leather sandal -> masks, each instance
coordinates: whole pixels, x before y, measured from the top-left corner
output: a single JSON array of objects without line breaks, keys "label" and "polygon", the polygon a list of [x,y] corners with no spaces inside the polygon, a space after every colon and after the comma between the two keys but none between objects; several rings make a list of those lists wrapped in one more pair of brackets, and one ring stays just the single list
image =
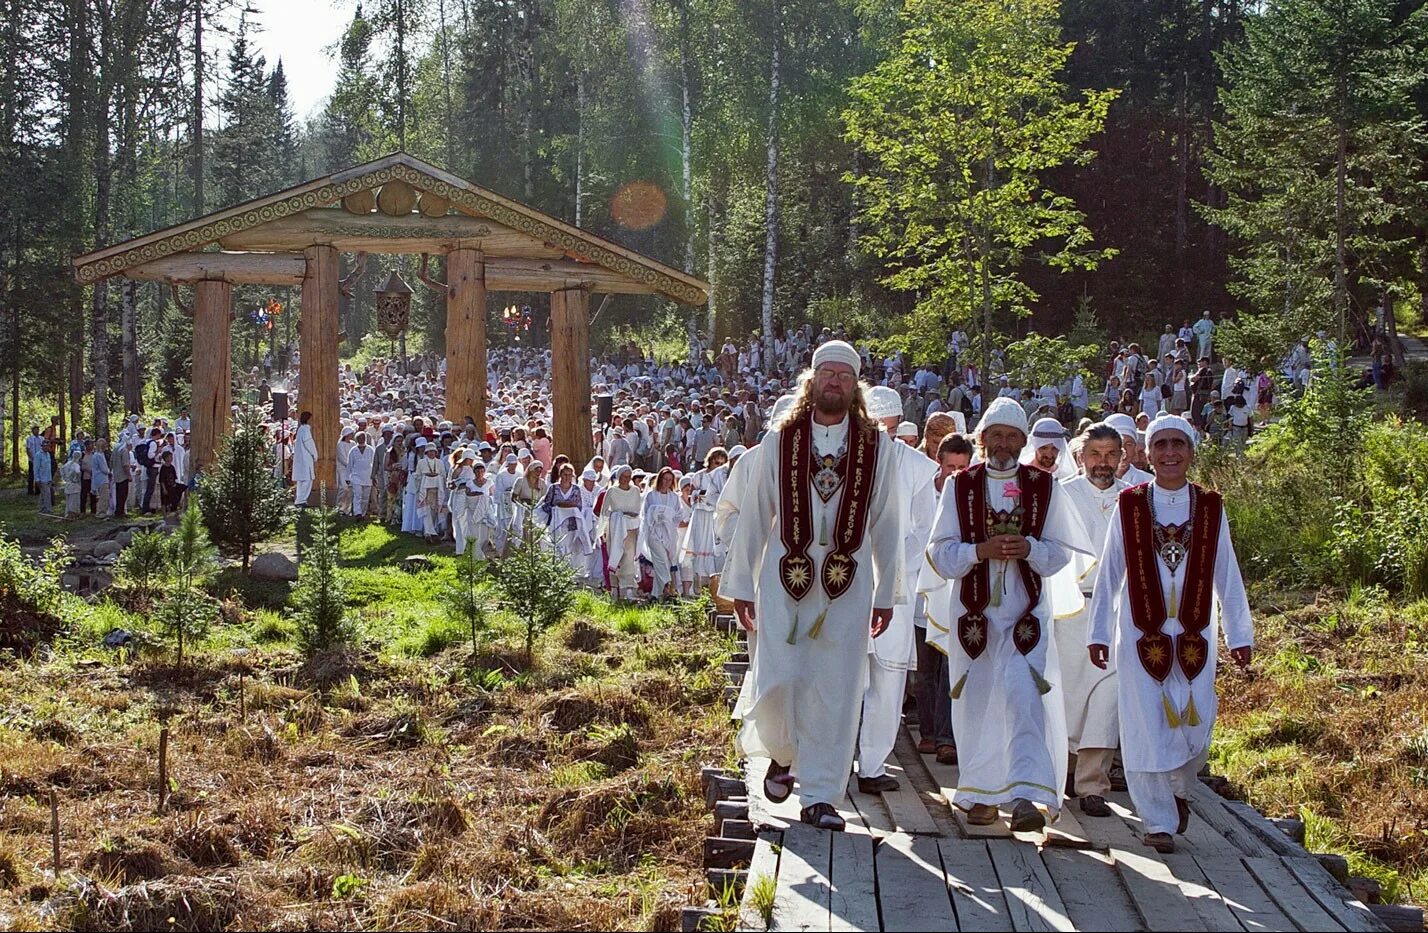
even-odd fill
[{"label": "leather sandal", "polygon": [[832,831],[845,831],[845,820],[839,815],[834,807],[827,803],[817,803],[802,809],[800,815],[801,821],[817,828]]},{"label": "leather sandal", "polygon": [[794,781],[794,777],[791,773],[791,766],[780,765],[771,761],[763,781],[763,792],[766,799],[773,803],[780,803],[786,801],[791,794]]}]

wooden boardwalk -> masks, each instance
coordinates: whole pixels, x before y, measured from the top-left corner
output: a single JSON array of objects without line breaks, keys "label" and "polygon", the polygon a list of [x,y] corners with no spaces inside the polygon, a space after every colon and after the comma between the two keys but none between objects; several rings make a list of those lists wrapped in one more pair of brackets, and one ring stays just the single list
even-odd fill
[{"label": "wooden boardwalk", "polygon": [[1251,808],[1225,800],[1199,784],[1192,799],[1194,819],[1172,855],[1161,855],[1141,844],[1139,822],[1125,793],[1111,793],[1112,817],[1095,819],[1081,815],[1073,802],[1047,833],[1013,835],[1005,823],[979,829],[961,823],[945,797],[956,784],[956,771],[915,752],[910,734],[900,738],[892,772],[904,786],[894,794],[871,796],[858,793],[854,781],[839,808],[849,825],[846,833],[819,831],[798,822],[798,796],[772,806],[759,793],[766,761],[752,760],[747,767],[748,819],[756,834],[740,910],[741,930],[865,930],[1070,931],[1074,930],[1258,931],[1364,931],[1389,929],[1319,862]]}]

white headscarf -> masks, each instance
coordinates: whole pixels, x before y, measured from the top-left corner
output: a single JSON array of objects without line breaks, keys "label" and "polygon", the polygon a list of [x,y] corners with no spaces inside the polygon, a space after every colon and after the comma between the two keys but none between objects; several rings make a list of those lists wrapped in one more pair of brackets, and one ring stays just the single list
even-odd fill
[{"label": "white headscarf", "polygon": [[1053,475],[1059,481],[1076,475],[1077,471],[1074,460],[1069,451],[1063,426],[1055,418],[1043,418],[1036,421],[1019,458],[1021,464],[1031,464],[1035,462],[1037,450],[1044,446],[1055,446],[1059,451]]}]

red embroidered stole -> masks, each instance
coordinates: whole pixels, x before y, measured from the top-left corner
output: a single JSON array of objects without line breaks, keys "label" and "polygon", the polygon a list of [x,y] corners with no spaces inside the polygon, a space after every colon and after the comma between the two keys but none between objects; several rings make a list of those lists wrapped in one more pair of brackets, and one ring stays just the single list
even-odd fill
[{"label": "red embroidered stole", "polygon": [[[812,436],[812,412],[781,429],[779,442],[780,470],[780,538],[787,553],[780,561],[780,579],[786,591],[797,602],[806,596],[813,584],[813,563],[807,554],[813,538],[812,496],[811,487],[813,453]],[[825,558],[819,575],[830,600],[842,596],[852,584],[857,568],[853,555],[861,545],[867,526],[870,502],[876,476],[878,435],[875,431],[857,432],[854,424],[849,425],[849,450],[839,466],[842,480],[841,493],[830,550]]]},{"label": "red embroidered stole", "polygon": [[1205,634],[1210,622],[1214,577],[1223,504],[1219,493],[1191,484],[1191,532],[1186,559],[1184,591],[1177,616],[1184,630],[1175,640],[1161,631],[1168,614],[1159,569],[1161,562],[1155,543],[1155,528],[1149,499],[1153,483],[1144,483],[1120,492],[1119,502],[1127,565],[1127,582],[1133,623],[1140,634],[1136,650],[1145,671],[1160,683],[1170,674],[1173,664],[1178,663],[1188,680],[1193,680],[1206,666],[1210,648]]},{"label": "red embroidered stole", "polygon": [[[958,638],[964,651],[974,660],[986,649],[988,621],[984,612],[990,603],[992,586],[989,560],[978,561],[961,580],[960,597],[964,611],[958,622]],[[989,538],[985,463],[978,463],[960,473],[954,478],[954,490],[961,534],[963,543],[982,544]],[[1039,538],[1044,528],[1054,485],[1053,475],[1028,465],[1018,467],[1016,482],[1021,491],[1020,504],[1022,511],[1020,533],[1026,537]],[[1018,560],[1018,569],[1028,596],[1028,604],[1012,631],[1013,643],[1022,655],[1028,655],[1041,641],[1042,625],[1035,612],[1042,594],[1043,581],[1026,560]]]}]

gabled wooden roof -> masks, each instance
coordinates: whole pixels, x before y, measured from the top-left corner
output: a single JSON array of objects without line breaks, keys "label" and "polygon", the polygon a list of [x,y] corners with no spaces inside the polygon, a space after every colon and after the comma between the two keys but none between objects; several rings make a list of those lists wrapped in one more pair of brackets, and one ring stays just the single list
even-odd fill
[{"label": "gabled wooden roof", "polygon": [[689,305],[706,302],[710,287],[706,282],[529,207],[454,176],[402,151],[355,167],[74,258],[76,280],[87,285],[177,254],[201,251],[275,221],[296,217],[317,208],[326,208],[394,181],[403,181],[418,191],[449,202],[459,213],[487,219],[562,252],[569,259],[611,271],[660,294]]}]

